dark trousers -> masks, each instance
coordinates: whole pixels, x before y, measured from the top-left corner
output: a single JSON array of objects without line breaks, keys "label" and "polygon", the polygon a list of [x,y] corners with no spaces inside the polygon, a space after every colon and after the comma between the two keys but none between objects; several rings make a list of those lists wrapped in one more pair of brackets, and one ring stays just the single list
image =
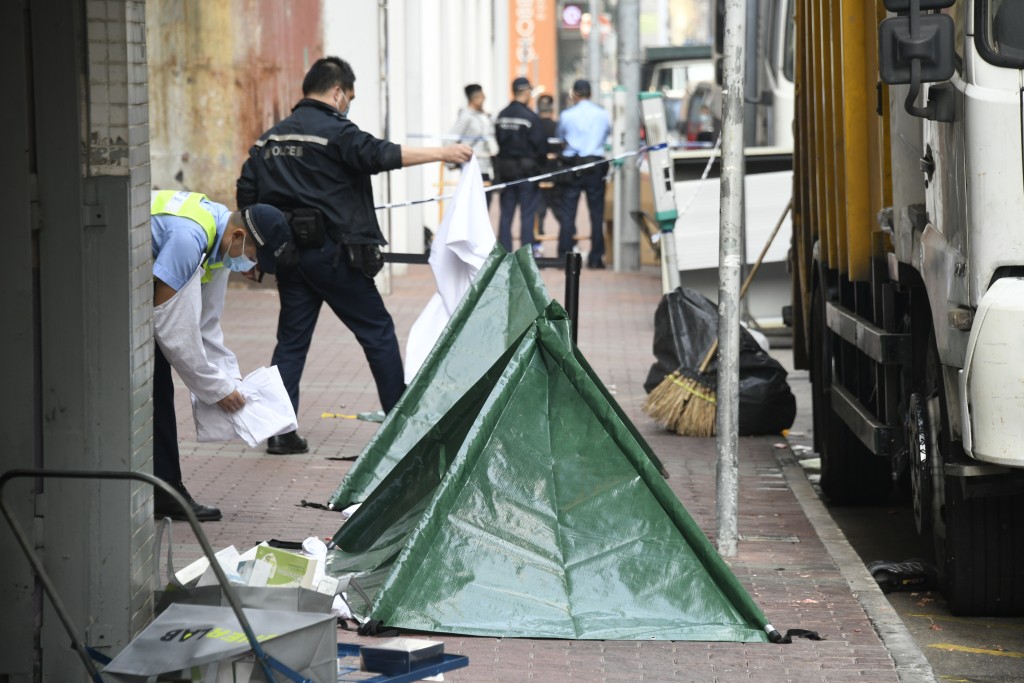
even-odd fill
[{"label": "dark trousers", "polygon": [[560,222],[560,213],[561,209],[560,190],[559,185],[551,188],[544,188],[540,189],[537,217],[538,229],[543,235],[544,229],[544,222],[548,211],[550,210],[556,222]]},{"label": "dark trousers", "polygon": [[605,250],[603,231],[604,225],[605,183],[604,176],[607,166],[603,164],[593,169],[589,169],[581,173],[580,177],[574,177],[562,187],[559,245],[559,257],[571,251],[575,245],[576,217],[580,195],[585,192],[591,223],[591,248],[587,258],[587,263],[592,266],[602,263]]},{"label": "dark trousers", "polygon": [[355,336],[362,347],[375,381],[382,408],[386,413],[392,409],[404,390],[404,372],[394,325],[373,280],[349,265],[345,249],[339,251],[330,239],[320,250],[302,250],[299,265],[295,268],[277,275],[280,306],[276,346],[271,363],[277,365],[294,407],[298,412],[300,380],[322,303],[326,303]]},{"label": "dark trousers", "polygon": [[521,229],[521,247],[534,242],[533,228],[540,197],[540,192],[536,182],[528,182],[512,185],[501,190],[500,205],[499,234],[499,241],[507,251],[512,252],[511,226],[515,209],[518,204],[520,209]]},{"label": "dark trousers", "polygon": [[158,345],[154,341],[155,351],[153,386],[153,472],[156,477],[170,483],[178,483],[182,481],[176,423],[174,399],[174,389],[170,365]]}]

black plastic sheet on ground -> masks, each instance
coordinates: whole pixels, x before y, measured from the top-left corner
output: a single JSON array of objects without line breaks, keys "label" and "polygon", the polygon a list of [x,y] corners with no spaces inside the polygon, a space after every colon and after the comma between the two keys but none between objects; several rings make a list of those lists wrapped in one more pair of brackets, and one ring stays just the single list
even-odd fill
[{"label": "black plastic sheet on ground", "polygon": [[[681,367],[695,373],[717,336],[718,316],[716,305],[697,291],[681,287],[663,296],[656,310],[653,349],[656,360],[649,372],[644,388],[649,393],[669,374]],[[746,329],[741,329],[740,350],[739,435],[777,434],[791,426],[796,414],[796,400],[788,385],[786,370],[764,350]],[[717,374],[717,356],[711,363],[703,380],[709,386],[715,387]]]}]

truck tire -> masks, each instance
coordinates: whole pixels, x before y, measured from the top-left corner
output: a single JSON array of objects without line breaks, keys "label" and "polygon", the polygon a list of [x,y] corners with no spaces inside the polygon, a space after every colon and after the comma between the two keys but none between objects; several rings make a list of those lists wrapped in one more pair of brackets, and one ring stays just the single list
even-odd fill
[{"label": "truck tire", "polygon": [[939,564],[940,582],[951,613],[962,616],[987,616],[1000,617],[1024,615],[1024,543],[1024,500],[1020,495],[965,499],[958,478],[946,477],[945,524],[944,555]]},{"label": "truck tire", "polygon": [[832,335],[825,323],[825,298],[823,288],[816,285],[812,299],[811,322],[811,370],[814,438],[821,460],[821,472],[820,487],[833,505],[854,505],[880,502],[889,496],[892,486],[890,460],[875,455],[864,446],[840,417],[832,411],[829,397],[832,374]]},{"label": "truck tire", "polygon": [[[1012,495],[965,498],[963,482],[958,477],[945,476],[937,479],[943,483],[936,506],[939,512],[932,517],[932,528],[941,590],[952,614],[962,616],[1024,616],[1024,525],[1024,496]],[[942,467],[955,445],[950,436],[945,390],[941,377],[941,368],[934,336],[929,335],[921,394],[935,402],[941,417],[940,426],[929,446],[929,458],[932,471]]]}]

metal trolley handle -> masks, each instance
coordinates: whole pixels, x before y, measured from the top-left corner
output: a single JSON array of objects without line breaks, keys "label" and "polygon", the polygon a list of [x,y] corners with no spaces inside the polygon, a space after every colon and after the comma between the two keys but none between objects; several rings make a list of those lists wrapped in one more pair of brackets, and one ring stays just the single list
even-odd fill
[{"label": "metal trolley handle", "polygon": [[4,488],[10,480],[18,478],[52,478],[106,480],[131,480],[149,484],[169,495],[181,507],[228,601],[268,681],[275,681],[271,668],[281,669],[281,665],[266,654],[258,641],[242,609],[240,600],[231,586],[190,505],[177,491],[165,482],[148,473],[116,471],[88,471],[33,469],[13,469],[0,474],[0,510],[40,581],[75,649],[94,682],[103,683],[85,643],[80,637],[40,560],[34,551],[27,535],[12,514],[3,495]]}]

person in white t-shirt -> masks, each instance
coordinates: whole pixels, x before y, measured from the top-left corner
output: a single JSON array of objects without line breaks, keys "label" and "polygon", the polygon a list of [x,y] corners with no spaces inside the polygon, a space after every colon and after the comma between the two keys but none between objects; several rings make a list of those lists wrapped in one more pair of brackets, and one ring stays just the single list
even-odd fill
[{"label": "person in white t-shirt", "polygon": [[[495,139],[494,124],[490,115],[484,111],[485,95],[481,86],[477,84],[469,84],[464,89],[467,99],[467,106],[459,110],[456,122],[449,134],[457,139],[452,141],[470,146],[479,164],[485,187],[493,180],[492,157],[498,151]],[[486,193],[488,208],[491,193]]]}]

